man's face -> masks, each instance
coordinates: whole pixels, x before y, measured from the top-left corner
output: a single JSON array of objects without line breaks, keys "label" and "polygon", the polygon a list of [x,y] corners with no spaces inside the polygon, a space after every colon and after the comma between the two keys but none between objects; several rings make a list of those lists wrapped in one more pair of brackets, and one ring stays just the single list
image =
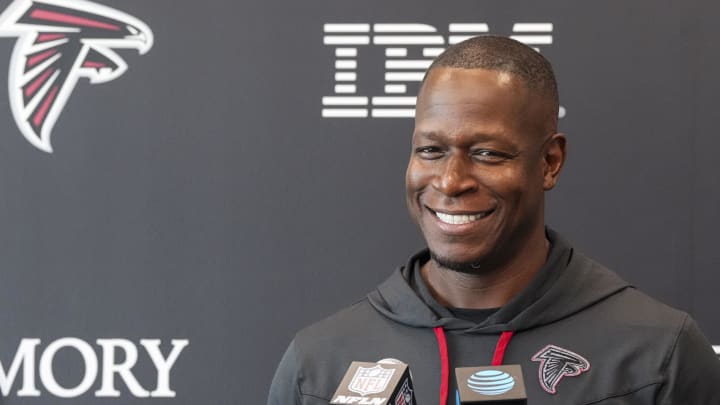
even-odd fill
[{"label": "man's face", "polygon": [[[559,168],[554,169],[551,157],[549,165],[546,150],[558,146],[557,136],[543,130],[547,107],[540,96],[531,95],[521,79],[507,73],[480,69],[435,68],[429,74],[418,98],[411,156],[406,175],[407,202],[411,215],[418,224],[435,259],[440,265],[462,271],[472,271],[471,266],[489,268],[500,266],[527,247],[531,238],[544,231],[543,209],[544,191],[554,186]],[[564,137],[560,146],[564,155]]]}]

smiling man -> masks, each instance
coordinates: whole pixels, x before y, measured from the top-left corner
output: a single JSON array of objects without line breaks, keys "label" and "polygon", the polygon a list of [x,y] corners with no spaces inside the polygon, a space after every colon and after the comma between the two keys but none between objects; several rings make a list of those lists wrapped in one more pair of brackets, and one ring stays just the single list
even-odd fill
[{"label": "smiling man", "polygon": [[[565,136],[556,133],[558,104],[556,87],[552,76],[532,77],[520,68],[489,58],[505,70],[457,67],[470,62],[461,48],[451,48],[431,69],[425,80],[418,99],[413,147],[406,178],[408,207],[426,239],[432,259],[422,266],[422,275],[441,303],[460,308],[500,307],[524,287],[545,262],[549,246],[544,227],[544,192],[555,185],[565,157]],[[533,58],[525,63],[525,70],[532,72],[551,71],[539,54],[533,54]],[[482,65],[487,55],[477,55],[473,65]]]},{"label": "smiling man", "polygon": [[362,301],[298,333],[283,357],[271,387],[268,405],[328,404],[352,360],[373,362],[390,358],[410,365],[418,404],[455,403],[455,392],[465,381],[455,381],[452,368],[508,364],[521,365],[529,404],[586,404],[720,404],[720,363],[694,321],[686,314],[663,305],[633,288],[612,272],[582,254],[544,223],[544,193],[556,185],[566,154],[566,136],[557,133],[558,92],[550,63],[529,47],[502,37],[477,37],[448,48],[429,68],[418,97],[411,155],[406,174],[407,205],[429,247],[415,255]]}]

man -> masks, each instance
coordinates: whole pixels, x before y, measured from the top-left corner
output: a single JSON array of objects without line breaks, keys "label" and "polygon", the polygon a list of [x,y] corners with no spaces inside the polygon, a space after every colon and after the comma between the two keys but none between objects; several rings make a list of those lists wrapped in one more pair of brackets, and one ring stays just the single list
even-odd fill
[{"label": "man", "polygon": [[720,404],[720,362],[690,316],[659,303],[632,288],[618,276],[583,255],[544,224],[544,192],[554,188],[566,157],[566,136],[557,133],[558,94],[552,67],[539,53],[511,39],[496,37],[477,37],[448,48],[430,67],[418,95],[412,150],[406,176],[408,209],[427,240],[428,249],[419,253],[362,301],[304,330],[292,341],[274,377],[268,405],[328,404],[352,360],[375,362],[389,357],[408,364],[412,371],[418,405],[455,403],[456,383],[452,368],[502,364],[521,364],[529,404],[690,404],[701,405]]}]

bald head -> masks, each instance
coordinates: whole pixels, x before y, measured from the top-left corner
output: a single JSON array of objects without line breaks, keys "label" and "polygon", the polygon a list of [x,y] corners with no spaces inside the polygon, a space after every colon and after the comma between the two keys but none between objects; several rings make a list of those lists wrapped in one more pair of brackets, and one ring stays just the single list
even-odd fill
[{"label": "bald head", "polygon": [[520,79],[531,95],[536,96],[545,106],[544,128],[547,133],[557,133],[557,117],[559,106],[559,99],[556,80],[551,64],[539,53],[533,49],[519,42],[506,37],[490,36],[478,36],[451,46],[435,59],[428,70],[422,84],[421,88],[428,76],[434,69],[443,68],[482,69],[508,73]]}]

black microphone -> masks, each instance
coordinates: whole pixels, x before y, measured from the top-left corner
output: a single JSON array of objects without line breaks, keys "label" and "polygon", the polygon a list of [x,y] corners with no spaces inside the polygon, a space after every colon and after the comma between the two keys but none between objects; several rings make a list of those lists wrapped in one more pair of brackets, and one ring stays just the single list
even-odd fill
[{"label": "black microphone", "polygon": [[352,362],[332,399],[329,404],[385,405],[417,405],[415,399],[411,376],[409,368],[406,364],[399,363],[395,364],[385,363]]},{"label": "black microphone", "polygon": [[505,365],[501,366],[471,367],[456,368],[455,372],[458,389],[456,393],[456,405],[476,404],[489,405],[527,405],[527,398],[520,365]]}]

